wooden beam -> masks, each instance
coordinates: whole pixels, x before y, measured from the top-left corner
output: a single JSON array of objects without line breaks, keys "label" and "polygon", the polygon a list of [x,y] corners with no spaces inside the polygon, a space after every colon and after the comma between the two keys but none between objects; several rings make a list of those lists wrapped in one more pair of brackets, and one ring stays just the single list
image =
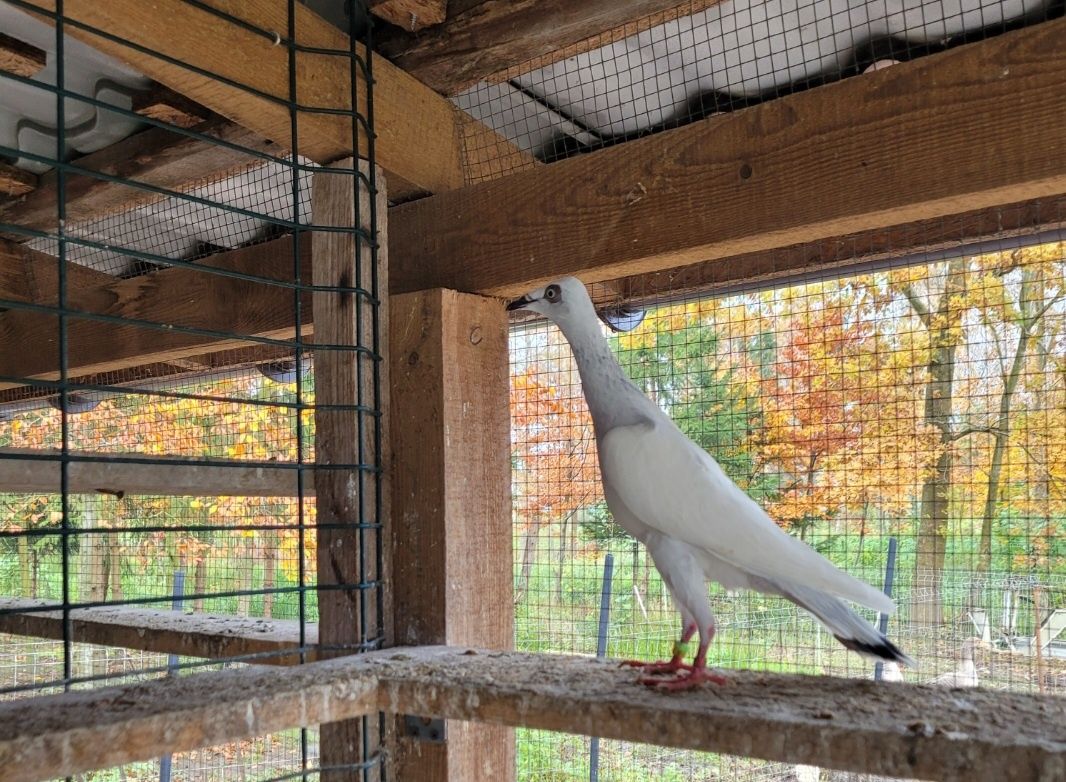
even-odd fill
[{"label": "wooden beam", "polygon": [[[169,611],[123,606],[104,606],[70,610],[72,642],[210,659],[247,657],[250,663],[261,665],[295,665],[300,663],[300,623],[296,620],[282,620],[202,613],[188,615],[180,611]],[[36,638],[63,640],[63,612],[47,600],[0,598],[0,633]],[[317,624],[307,624],[304,635],[306,661],[317,659]]]},{"label": "wooden beam", "polygon": [[[286,45],[277,45],[271,34],[286,38],[289,31],[289,0],[213,0],[195,5],[176,0],[160,0],[149,5],[137,0],[66,0],[63,5],[65,16],[174,59],[167,61],[71,25],[66,28],[71,35],[126,63],[160,83],[286,148],[293,148],[290,108],[290,50]],[[462,161],[454,106],[398,68],[379,60],[374,67],[374,124],[377,164],[419,190],[434,192],[463,186]],[[339,54],[296,52],[295,100],[308,109],[351,109],[351,73],[360,69],[346,54],[350,48],[349,37],[298,2],[295,7],[295,39],[301,46],[332,50]],[[353,120],[347,116],[303,110],[297,113],[298,152],[318,162],[329,162],[353,154]],[[207,10],[204,5],[247,21],[267,32],[261,35]],[[257,94],[178,65],[176,60],[262,93]],[[359,83],[355,110],[366,116],[366,89]],[[357,42],[353,53],[365,59],[365,48]],[[365,153],[365,133],[360,129],[360,153]],[[41,2],[42,7],[54,11],[55,2]]]},{"label": "wooden beam", "polygon": [[[316,287],[332,287],[340,290],[318,290],[312,295],[316,345],[315,352],[315,462],[320,465],[365,465],[349,470],[319,470],[315,471],[318,593],[322,655],[328,657],[355,653],[367,642],[379,641],[385,624],[377,606],[377,590],[365,586],[378,581],[378,546],[383,544],[381,530],[363,526],[384,522],[384,508],[378,508],[378,474],[384,462],[377,446],[383,442],[383,420],[366,411],[381,411],[384,392],[378,381],[375,344],[386,345],[388,296],[381,296],[378,306],[352,289],[388,291],[387,265],[384,256],[373,253],[370,243],[352,231],[318,232],[312,235],[313,281]],[[376,240],[386,244],[387,199],[382,181],[377,196],[376,225],[372,221],[371,196],[362,180],[357,178],[351,174],[319,172],[313,178],[313,210],[315,225],[376,231]],[[352,782],[364,778],[356,766],[364,759],[364,730],[373,753],[382,741],[375,726],[356,719],[322,726],[321,749],[324,782]],[[348,159],[336,167],[352,169],[355,161]]]},{"label": "wooden beam", "polygon": [[37,187],[38,179],[37,175],[31,172],[25,171],[7,163],[0,161],[0,195],[15,197],[26,195]]},{"label": "wooden beam", "polygon": [[370,12],[379,18],[391,23],[406,31],[416,32],[443,22],[446,16],[447,0],[370,0]]},{"label": "wooden beam", "polygon": [[635,674],[614,662],[585,657],[478,651],[466,648],[424,647],[387,650],[278,670],[256,667],[172,678],[117,687],[10,701],[0,704],[0,764],[9,782],[35,782],[307,725],[354,717],[382,710],[529,727],[897,777],[961,782],[977,779],[1054,780],[1066,776],[1066,700],[1051,696],[731,670],[725,687],[708,686],[680,697],[638,685]]},{"label": "wooden beam", "polygon": [[594,302],[607,304],[624,301],[632,305],[660,301],[665,297],[713,293],[745,287],[765,287],[785,284],[807,278],[854,273],[859,269],[872,269],[883,263],[896,262],[909,258],[933,258],[956,252],[981,252],[981,248],[1010,248],[1023,243],[1038,242],[1052,232],[1066,230],[1066,196],[1030,201],[844,236],[735,256],[727,263],[717,260],[633,276],[609,282],[610,290],[592,290]]},{"label": "wooden beam", "polygon": [[[16,243],[0,238],[0,300],[49,306],[58,305],[59,283],[59,262],[57,258],[35,251]],[[115,283],[115,277],[77,264],[67,263],[66,270],[68,288],[77,292]]]},{"label": "wooden beam", "polygon": [[[74,161],[79,168],[174,191],[208,180],[217,180],[239,171],[256,161],[248,153],[160,128],[151,128]],[[165,199],[165,195],[90,176],[68,174],[64,191],[67,219],[71,224],[86,222]],[[57,175],[52,171],[41,176],[38,187],[22,199],[0,204],[0,223],[9,223],[40,231],[56,232],[56,206],[59,196]],[[199,126],[198,130],[210,139],[215,139],[273,155],[284,154],[280,146],[225,120],[214,118]]]},{"label": "wooden beam", "polygon": [[[292,288],[205,272],[196,268],[175,267],[128,279],[111,278],[104,284],[73,284],[68,287],[67,305],[71,310],[164,324],[164,329],[68,316],[68,372],[71,376],[108,372],[145,364],[252,345],[246,337],[295,340],[294,294]],[[0,314],[0,374],[12,379],[0,381],[0,389],[19,385],[15,378],[55,380],[59,377],[58,317],[50,313],[26,310],[11,310]],[[292,238],[284,237],[261,245],[220,253],[201,260],[198,264],[283,281],[291,279],[293,264]],[[54,274],[56,259],[27,249],[36,273]],[[90,275],[97,278],[108,276],[68,263],[72,282]],[[233,335],[229,337],[178,330],[182,328],[208,330]],[[54,298],[36,298],[37,303],[55,305]]]},{"label": "wooden beam", "polygon": [[28,78],[32,77],[45,67],[47,60],[47,54],[44,50],[0,32],[0,71]]},{"label": "wooden beam", "polygon": [[[513,645],[512,538],[510,507],[510,459],[505,446],[509,437],[507,316],[497,301],[440,289],[396,297],[391,301],[393,326],[390,350],[392,368],[393,494],[392,535],[395,638],[403,644],[449,643],[508,649]],[[512,732],[498,726],[448,722],[445,743],[433,744],[400,737],[395,754],[396,778],[444,780],[508,780],[514,776],[514,742]]]},{"label": "wooden beam", "polygon": [[211,112],[198,104],[162,85],[155,85],[149,89],[136,94],[133,99],[132,110],[143,116],[181,128],[191,128],[211,117]]},{"label": "wooden beam", "polygon": [[[186,359],[171,359],[167,362],[154,362],[111,372],[92,375],[72,375],[69,379],[71,383],[89,386],[106,386],[118,393],[140,389],[153,389],[169,383],[175,384],[187,379],[238,370],[254,370],[256,366],[268,363],[294,360],[293,350],[282,346],[256,344],[247,348],[199,354]],[[56,396],[55,390],[46,386],[20,386],[0,391],[0,405]]]},{"label": "wooden beam", "polygon": [[[172,496],[263,496],[294,497],[298,495],[296,469],[290,465],[272,463],[261,466],[226,464],[220,460],[210,464],[202,464],[206,460],[133,453],[116,453],[111,461],[72,461],[68,469],[68,492],[89,494],[101,492],[116,495]],[[2,448],[0,452],[0,491],[13,493],[60,494],[60,451]],[[73,457],[100,459],[101,454],[72,452]],[[304,494],[311,494],[309,486]]]},{"label": "wooden beam", "polygon": [[689,15],[714,4],[719,0],[695,0],[683,4],[674,0],[520,0],[504,3],[485,0],[464,3],[452,1],[444,24],[416,36],[406,32],[386,32],[379,41],[380,50],[402,68],[443,94],[452,95],[482,80],[509,78],[611,43],[676,18]]},{"label": "wooden beam", "polygon": [[393,292],[446,287],[494,295],[515,295],[554,277],[573,273],[590,282],[644,273],[1066,193],[1066,132],[1055,97],[1066,91],[1066,19],[1058,19],[653,136],[456,192],[443,194],[392,209]]}]

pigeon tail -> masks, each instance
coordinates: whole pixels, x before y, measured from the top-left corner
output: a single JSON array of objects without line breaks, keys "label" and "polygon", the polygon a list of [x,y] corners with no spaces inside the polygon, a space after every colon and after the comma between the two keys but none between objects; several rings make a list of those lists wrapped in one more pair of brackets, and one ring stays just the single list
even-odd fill
[{"label": "pigeon tail", "polygon": [[857,614],[840,598],[809,588],[776,582],[782,594],[813,615],[832,632],[835,638],[845,647],[869,657],[899,663],[912,668],[917,668],[916,662],[901,650],[874,626]]}]

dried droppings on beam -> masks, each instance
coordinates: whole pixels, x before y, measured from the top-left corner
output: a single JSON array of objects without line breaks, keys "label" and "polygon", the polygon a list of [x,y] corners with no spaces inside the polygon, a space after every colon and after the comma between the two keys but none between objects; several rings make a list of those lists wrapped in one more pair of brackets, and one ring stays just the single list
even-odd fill
[{"label": "dried droppings on beam", "polygon": [[[187,615],[182,612],[125,606],[90,607],[70,611],[72,638],[73,642],[213,659],[240,657],[254,658],[256,664],[293,665],[300,663],[300,623],[294,620],[281,620],[214,614]],[[15,635],[63,640],[63,613],[44,600],[12,598],[0,598],[0,632]],[[317,625],[305,626],[304,645],[311,648],[317,644]],[[318,654],[314,649],[304,649],[305,661],[314,660]]]},{"label": "dried droppings on beam", "polygon": [[387,650],[320,662],[285,670],[253,668],[192,676],[94,692],[79,692],[0,704],[0,766],[14,782],[31,782],[291,728],[354,717],[375,710],[516,725],[899,777],[959,782],[980,779],[1060,780],[1066,777],[1066,699],[1025,694],[738,671],[727,672],[728,684],[680,694],[661,693],[638,684],[635,672],[592,658],[479,651],[471,655],[466,648],[421,647]]}]

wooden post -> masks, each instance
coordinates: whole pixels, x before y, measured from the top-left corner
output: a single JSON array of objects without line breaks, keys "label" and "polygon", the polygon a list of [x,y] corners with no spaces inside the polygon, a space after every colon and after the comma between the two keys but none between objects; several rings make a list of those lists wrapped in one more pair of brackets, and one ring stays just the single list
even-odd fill
[{"label": "wooden post", "polygon": [[[314,232],[312,239],[312,278],[315,286],[333,286],[343,290],[313,293],[314,338],[315,348],[315,465],[384,466],[385,410],[388,394],[387,361],[375,361],[375,328],[378,352],[387,349],[387,296],[382,294],[377,312],[368,297],[351,289],[360,288],[370,293],[388,291],[385,231],[387,204],[383,176],[377,176],[377,237],[380,248],[376,260],[368,242],[350,232]],[[364,525],[383,521],[385,489],[379,473],[354,469],[319,469],[315,471],[319,631],[322,658],[354,653],[366,642],[381,638],[385,626],[376,589],[363,587],[384,577],[379,568],[378,546],[385,543],[381,531]],[[374,754],[381,740],[375,718],[347,720],[321,726],[321,761],[323,782],[353,782],[364,778],[356,765]],[[317,226],[370,227],[371,197],[364,182],[353,174],[320,172],[313,177],[312,221]],[[352,159],[333,164],[331,168],[352,168]],[[380,410],[380,418],[367,411]]]},{"label": "wooden post", "polygon": [[[499,300],[438,289],[392,297],[390,344],[393,519],[391,533],[394,638],[399,645],[448,643],[507,650],[513,646],[512,559],[508,387],[507,318]],[[505,781],[514,779],[514,736],[509,728],[464,722],[447,722],[443,744],[404,736],[401,718],[392,780]]]}]

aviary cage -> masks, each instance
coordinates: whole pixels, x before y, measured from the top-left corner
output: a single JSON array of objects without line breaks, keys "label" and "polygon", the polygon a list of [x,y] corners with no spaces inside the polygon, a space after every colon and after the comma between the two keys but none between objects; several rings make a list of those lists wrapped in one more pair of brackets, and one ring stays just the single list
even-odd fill
[{"label": "aviary cage", "polygon": [[[0,6],[0,698],[0,777],[31,780],[95,772],[107,779],[843,779],[854,773],[930,779],[1059,778],[1066,762],[1063,643],[1063,345],[1066,161],[1060,96],[1066,87],[1063,5],[1055,0],[982,0],[978,3],[586,2],[555,6],[434,0],[331,2],[196,0],[3,0]],[[675,698],[640,687],[607,657],[659,655],[676,629],[662,587],[639,547],[617,534],[601,501],[587,417],[565,343],[541,322],[508,322],[502,301],[565,273],[580,276],[616,327],[611,346],[638,383],[790,530],[875,585],[890,579],[901,608],[890,628],[924,663],[901,684],[840,649],[791,605],[714,592],[722,627],[715,664],[730,670],[730,688]]]}]

